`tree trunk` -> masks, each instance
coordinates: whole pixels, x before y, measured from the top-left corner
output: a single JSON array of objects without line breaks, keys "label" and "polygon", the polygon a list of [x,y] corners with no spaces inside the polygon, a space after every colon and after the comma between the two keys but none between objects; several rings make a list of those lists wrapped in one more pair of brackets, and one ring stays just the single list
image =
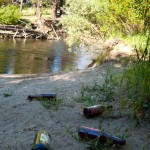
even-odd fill
[{"label": "tree trunk", "polygon": [[55,20],[56,20],[57,14],[58,4],[59,0],[53,0],[52,2],[53,4],[51,12],[52,19]]},{"label": "tree trunk", "polygon": [[39,21],[40,19],[41,21],[42,11],[42,6],[40,2],[37,2],[36,5],[36,15]]},{"label": "tree trunk", "polygon": [[43,26],[42,13],[42,6],[41,2],[43,1],[38,1],[37,3],[36,1],[35,8],[36,6],[36,10],[35,14],[37,18],[37,21],[38,27],[40,30]]},{"label": "tree trunk", "polygon": [[63,13],[62,8],[65,3],[64,0],[60,0],[59,4],[60,10],[60,17]]},{"label": "tree trunk", "polygon": [[23,5],[23,0],[21,0],[20,5],[20,13],[22,13]]}]

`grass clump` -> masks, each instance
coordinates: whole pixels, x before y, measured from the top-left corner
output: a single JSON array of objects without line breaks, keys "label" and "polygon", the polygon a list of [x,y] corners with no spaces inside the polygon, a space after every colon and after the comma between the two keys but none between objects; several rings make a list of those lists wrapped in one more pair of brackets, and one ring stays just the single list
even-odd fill
[{"label": "grass clump", "polygon": [[62,100],[61,99],[57,99],[51,100],[47,99],[43,98],[45,99],[41,99],[41,101],[40,101],[43,106],[48,109],[53,108],[58,109],[62,103]]},{"label": "grass clump", "polygon": [[12,96],[12,93],[3,93],[4,98],[5,97],[9,97]]},{"label": "grass clump", "polygon": [[122,89],[124,92],[124,97],[120,104],[123,106],[128,106],[133,109],[133,111],[136,117],[139,119],[142,114],[143,116],[143,114],[145,110],[150,108],[150,31],[149,33],[146,40],[141,42],[141,46],[139,43],[139,47],[136,47],[137,59],[132,62],[125,70],[122,76]]},{"label": "grass clump", "polygon": [[132,100],[141,101],[143,104],[146,103],[148,104],[150,101],[150,92],[149,94],[150,88],[150,71],[149,67],[150,65],[150,61],[146,62],[139,62],[135,63],[126,70],[125,71],[123,75],[124,85],[126,87],[127,95],[128,99]]},{"label": "grass clump", "polygon": [[114,73],[109,70],[111,69],[108,69],[104,75],[103,77],[102,84],[98,83],[97,80],[95,80],[93,81],[93,85],[90,86],[86,85],[82,85],[81,91],[80,92],[80,96],[77,101],[84,102],[85,102],[85,105],[91,106],[97,103],[98,102],[109,102],[115,100],[116,92],[115,94],[116,88],[116,83],[117,85],[116,81],[117,77]]}]

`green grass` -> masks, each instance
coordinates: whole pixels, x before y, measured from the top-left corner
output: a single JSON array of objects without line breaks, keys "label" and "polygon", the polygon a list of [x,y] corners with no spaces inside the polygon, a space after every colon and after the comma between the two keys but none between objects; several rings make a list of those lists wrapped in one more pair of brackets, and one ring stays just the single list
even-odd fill
[{"label": "green grass", "polygon": [[35,15],[35,11],[37,11],[33,8],[29,7],[30,8],[26,8],[22,10],[22,16],[34,16]]},{"label": "green grass", "polygon": [[[27,7],[23,9],[22,12],[22,16],[34,16],[36,12],[36,9],[31,7]],[[50,15],[51,9],[49,8],[43,8],[42,11],[42,16],[49,16],[50,18],[51,13]]]},{"label": "green grass", "polygon": [[117,81],[116,83],[117,79],[117,75],[113,74],[115,73],[113,72],[108,68],[106,72],[103,76],[103,80],[99,84],[97,80],[94,80],[92,85],[88,86],[89,85],[82,85],[80,93],[80,95],[77,99],[78,102],[84,102],[86,106],[90,106],[100,102],[109,102],[115,100],[116,95],[115,90],[116,92]]},{"label": "green grass", "polygon": [[149,33],[150,35],[150,31],[145,32],[147,33],[141,33],[127,36],[123,37],[122,37],[124,41],[125,41],[127,45],[131,45],[137,49],[140,53],[142,53],[146,46],[146,43],[148,39],[148,36],[150,36]]},{"label": "green grass", "polygon": [[62,102],[62,100],[60,99],[49,100],[47,99],[41,99],[40,101],[43,106],[47,109],[49,109],[53,108],[57,109],[61,106]]},{"label": "green grass", "polygon": [[137,62],[133,64],[128,68],[124,71],[122,78],[123,80],[122,87],[126,89],[123,90],[126,91],[126,97],[134,108],[134,109],[139,110],[144,107],[147,108],[145,107],[149,108],[150,106],[150,92],[149,94],[150,88],[150,70],[149,65],[150,67],[150,61],[146,61],[144,62]]},{"label": "green grass", "polygon": [[131,118],[136,120],[136,124],[141,124],[141,120],[144,116],[145,111],[149,109],[150,107],[150,32],[146,32],[148,33],[143,36],[143,35],[136,36],[135,46],[137,55],[137,58],[131,61],[130,63],[124,71],[122,75],[121,89],[120,94],[123,95],[124,95],[120,102],[120,106],[123,107],[127,107],[131,108],[130,110]]},{"label": "green grass", "polygon": [[3,93],[4,98],[5,97],[9,97],[12,96],[12,93]]}]

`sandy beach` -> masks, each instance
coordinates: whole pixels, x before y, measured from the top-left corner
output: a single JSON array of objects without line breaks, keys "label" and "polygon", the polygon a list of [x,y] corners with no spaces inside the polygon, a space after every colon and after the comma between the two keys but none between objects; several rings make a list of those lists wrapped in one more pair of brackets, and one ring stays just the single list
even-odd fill
[{"label": "sandy beach", "polygon": [[[67,131],[68,127],[73,134],[77,135],[79,127],[83,125],[88,127],[99,128],[101,123],[106,132],[110,132],[115,135],[120,134],[131,134],[126,140],[127,141],[126,145],[118,149],[127,150],[148,150],[148,143],[150,146],[150,142],[147,136],[150,136],[150,121],[146,123],[141,123],[143,124],[139,127],[134,128],[132,119],[130,118],[128,114],[121,115],[120,117],[111,117],[103,118],[103,123],[100,117],[102,116],[90,119],[86,119],[83,115],[83,104],[78,102],[75,100],[79,95],[83,84],[92,85],[94,80],[101,84],[109,65],[111,69],[118,71],[122,68],[121,64],[116,61],[109,61],[102,64],[101,66],[84,70],[73,71],[68,73],[63,72],[56,74],[47,74],[25,75],[9,75],[1,74],[0,77],[0,150],[30,150],[32,146],[36,132],[40,130],[46,130],[50,133],[52,138],[51,144],[52,150],[87,150],[88,144],[84,143],[80,143],[71,137],[71,136]],[[39,101],[31,101],[27,100],[28,95],[33,94],[40,94],[43,93],[57,93],[57,98],[61,99],[62,103],[58,108],[52,107],[49,109],[45,108]],[[114,110],[118,108],[118,101],[110,102],[114,106]],[[109,149],[115,149],[114,147]]]}]

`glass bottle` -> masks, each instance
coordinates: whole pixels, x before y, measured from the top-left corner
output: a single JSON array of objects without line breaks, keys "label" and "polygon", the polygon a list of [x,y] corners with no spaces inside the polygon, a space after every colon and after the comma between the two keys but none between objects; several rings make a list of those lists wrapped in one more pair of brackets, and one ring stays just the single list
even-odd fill
[{"label": "glass bottle", "polygon": [[50,134],[49,134],[44,130],[40,130],[42,131],[38,131],[35,137],[35,138],[32,150],[50,150],[51,149],[50,145],[51,143],[51,139]]},{"label": "glass bottle", "polygon": [[101,143],[109,143],[110,145],[114,144],[125,145],[126,141],[126,140],[123,139],[118,137],[114,136],[111,134],[105,132],[101,132],[101,131],[97,129],[91,128],[85,126],[81,126],[79,129],[78,134],[81,139],[93,140],[97,138],[98,138]]},{"label": "glass bottle", "polygon": [[47,99],[52,100],[56,99],[56,94],[52,94],[54,93],[50,94],[46,94],[32,95],[28,95],[28,99],[31,101],[34,99],[42,100],[43,99]]},{"label": "glass bottle", "polygon": [[102,114],[104,111],[113,107],[112,105],[105,106],[103,105],[93,105],[95,106],[86,107],[83,109],[83,113],[86,118],[89,118],[97,116]]}]

